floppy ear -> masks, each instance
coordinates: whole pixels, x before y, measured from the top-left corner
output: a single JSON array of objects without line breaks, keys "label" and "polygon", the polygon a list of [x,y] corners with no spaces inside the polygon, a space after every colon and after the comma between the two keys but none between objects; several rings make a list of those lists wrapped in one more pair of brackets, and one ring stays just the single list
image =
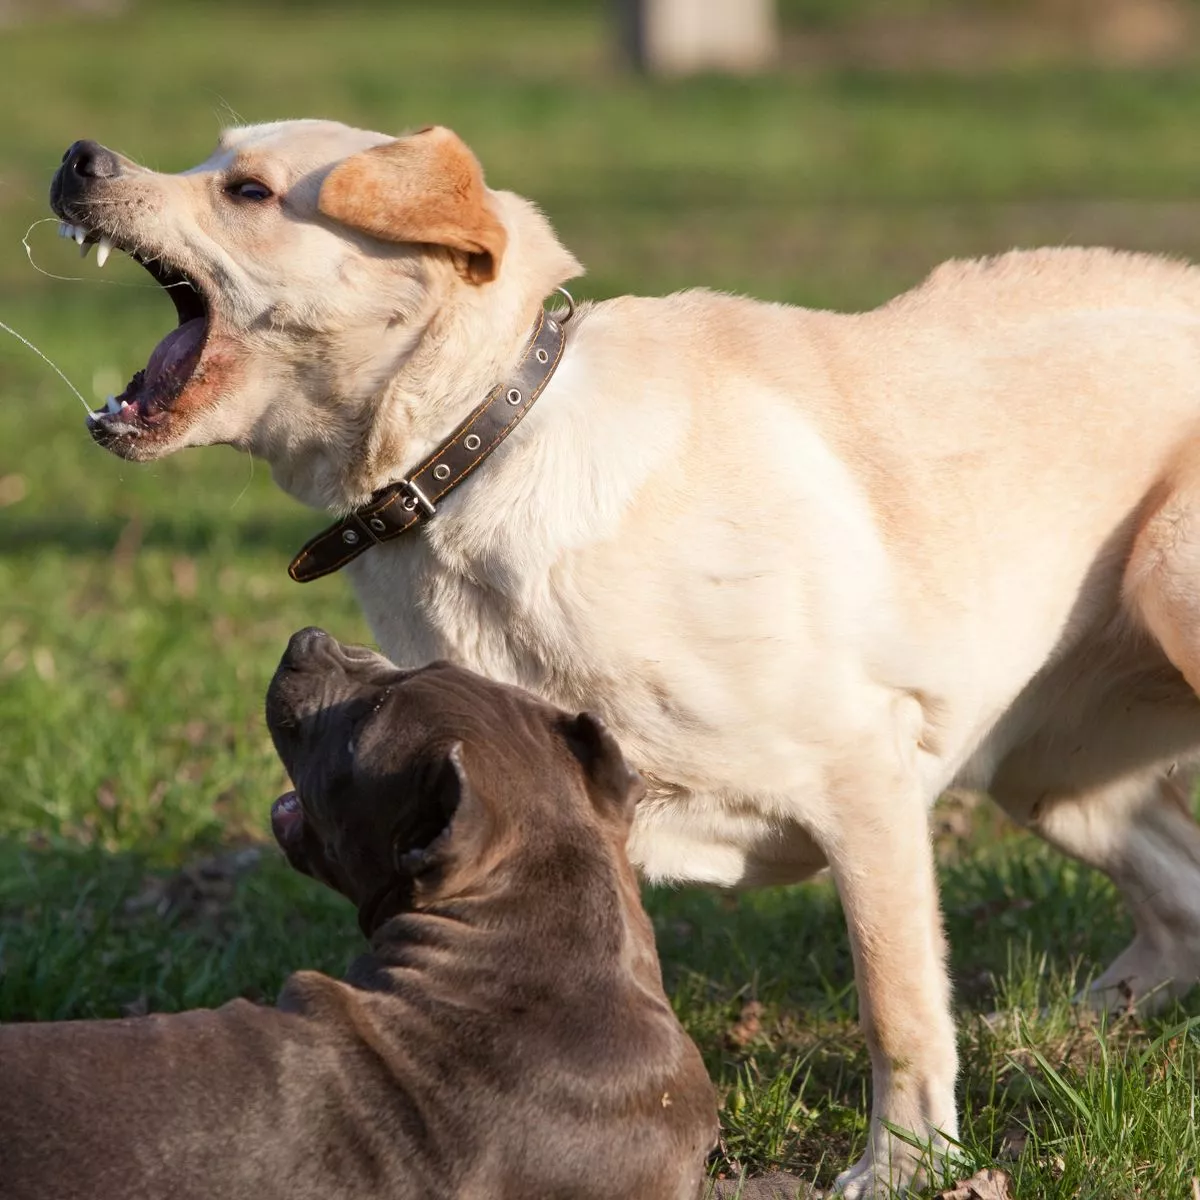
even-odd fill
[{"label": "floppy ear", "polygon": [[645,785],[640,775],[629,767],[616,740],[600,718],[588,712],[581,712],[576,717],[564,719],[560,727],[569,748],[583,768],[594,798],[615,807],[630,818],[634,808],[645,792]]},{"label": "floppy ear", "polygon": [[453,250],[461,275],[476,285],[495,279],[508,237],[492,206],[477,159],[457,135],[445,127],[434,126],[353,155],[338,163],[324,179],[318,197],[318,209],[324,216],[384,241],[426,243],[445,246]]},{"label": "floppy ear", "polygon": [[418,833],[418,845],[409,844],[406,848],[396,844],[393,850],[395,867],[416,880],[449,865],[452,855],[452,841],[456,847],[471,828],[477,828],[482,819],[482,807],[471,786],[462,757],[462,743],[455,742],[437,768],[427,792],[422,798],[424,825],[429,840],[425,841]]}]

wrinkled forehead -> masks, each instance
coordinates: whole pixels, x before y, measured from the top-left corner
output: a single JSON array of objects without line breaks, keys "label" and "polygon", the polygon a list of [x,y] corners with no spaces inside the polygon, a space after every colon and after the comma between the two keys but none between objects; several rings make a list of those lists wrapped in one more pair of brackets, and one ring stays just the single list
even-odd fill
[{"label": "wrinkled forehead", "polygon": [[391,135],[353,128],[337,122],[318,120],[291,120],[264,124],[232,127],[224,130],[213,153],[204,162],[193,168],[193,172],[268,171],[277,175],[277,183],[292,181],[328,167],[353,154],[393,140]]},{"label": "wrinkled forehead", "polygon": [[550,729],[558,710],[525,690],[493,681],[457,666],[440,663],[416,670],[392,688],[388,717],[395,734],[403,730],[407,743],[445,747],[460,740],[475,754],[509,756],[534,763],[553,746]]}]

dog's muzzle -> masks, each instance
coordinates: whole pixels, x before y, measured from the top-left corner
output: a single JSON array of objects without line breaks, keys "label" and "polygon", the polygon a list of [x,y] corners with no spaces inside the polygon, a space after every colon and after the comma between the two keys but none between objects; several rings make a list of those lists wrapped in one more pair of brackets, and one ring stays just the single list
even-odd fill
[{"label": "dog's muzzle", "polygon": [[120,158],[112,151],[95,141],[81,140],[72,144],[63,156],[62,164],[52,179],[50,196],[51,206],[60,216],[68,216],[67,209],[74,201],[86,199],[95,187],[119,177],[123,171]]}]

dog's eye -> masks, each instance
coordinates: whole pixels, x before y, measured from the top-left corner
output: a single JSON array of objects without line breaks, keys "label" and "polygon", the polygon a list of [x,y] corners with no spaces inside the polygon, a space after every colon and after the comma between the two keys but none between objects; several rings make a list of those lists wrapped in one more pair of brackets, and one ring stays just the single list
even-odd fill
[{"label": "dog's eye", "polygon": [[359,736],[370,722],[372,717],[388,702],[388,698],[391,694],[391,688],[384,688],[369,712],[363,714],[355,723],[346,744],[346,753],[353,758],[356,751],[359,747]]},{"label": "dog's eye", "polygon": [[392,688],[388,687],[384,689],[371,709],[367,712],[355,723],[347,743],[347,753],[352,759],[355,755],[359,738],[362,732],[367,725],[383,707],[392,692]]},{"label": "dog's eye", "polygon": [[225,189],[228,194],[240,199],[252,201],[263,201],[271,198],[273,194],[270,188],[258,181],[248,179],[229,184]]}]

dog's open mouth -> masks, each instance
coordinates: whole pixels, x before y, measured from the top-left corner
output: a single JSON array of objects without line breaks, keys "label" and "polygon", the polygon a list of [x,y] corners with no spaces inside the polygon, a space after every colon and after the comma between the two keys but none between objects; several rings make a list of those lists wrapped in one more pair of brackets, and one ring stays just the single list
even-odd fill
[{"label": "dog's open mouth", "polygon": [[271,820],[272,832],[283,851],[295,853],[302,844],[305,820],[301,804],[296,791],[289,791],[277,799],[273,804],[271,810]]},{"label": "dog's open mouth", "polygon": [[[210,305],[201,286],[168,261],[135,248],[124,248],[164,289],[174,304],[179,324],[157,344],[144,368],[136,372],[121,394],[109,397],[104,407],[89,415],[89,423],[94,435],[108,440],[139,437],[155,431],[167,418],[189,383],[196,378],[210,330]],[[85,253],[94,244],[98,245],[97,261],[102,267],[114,245],[112,238],[82,226],[63,221],[59,233],[76,241]]]}]

